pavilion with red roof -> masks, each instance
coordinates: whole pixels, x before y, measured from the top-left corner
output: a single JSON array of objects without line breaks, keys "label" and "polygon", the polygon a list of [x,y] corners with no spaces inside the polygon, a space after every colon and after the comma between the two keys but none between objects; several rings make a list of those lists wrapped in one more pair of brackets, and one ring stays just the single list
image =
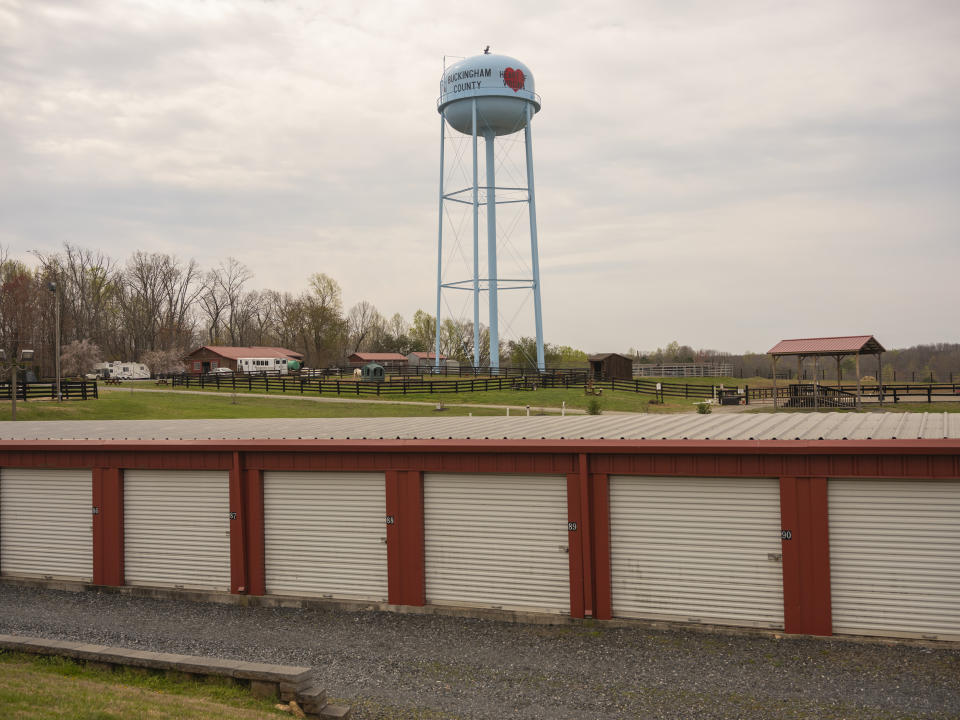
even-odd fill
[{"label": "pavilion with red roof", "polygon": [[814,357],[814,398],[819,377],[819,361],[821,357],[832,357],[836,360],[837,368],[838,388],[842,377],[841,361],[845,356],[856,356],[856,380],[857,384],[856,403],[859,408],[861,404],[861,384],[860,355],[875,355],[877,360],[878,397],[882,405],[883,398],[882,385],[882,354],[886,349],[871,335],[825,337],[782,340],[767,352],[772,357],[774,386],[774,406],[777,407],[776,377],[777,360],[785,356],[796,356],[798,364],[798,382],[801,376],[803,361],[808,357]]}]

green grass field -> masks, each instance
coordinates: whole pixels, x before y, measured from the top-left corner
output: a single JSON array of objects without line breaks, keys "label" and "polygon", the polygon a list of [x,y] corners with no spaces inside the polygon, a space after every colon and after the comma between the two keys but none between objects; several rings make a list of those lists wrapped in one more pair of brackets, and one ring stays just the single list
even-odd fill
[{"label": "green grass field", "polygon": [[[652,404],[653,395],[620,390],[616,391],[604,389],[601,396],[586,395],[582,388],[551,388],[524,391],[500,390],[454,393],[411,393],[404,395],[384,395],[379,400],[400,406],[411,403],[428,403],[432,405],[441,401],[447,405],[468,404],[508,406],[512,408],[523,408],[529,404],[531,411],[554,411],[559,412],[564,403],[567,409],[586,410],[591,399],[596,397],[603,411],[638,412],[681,412],[694,411],[695,399],[664,397],[664,404]],[[191,386],[190,391],[221,396],[234,394],[232,390],[226,389],[206,388],[200,390]],[[264,394],[255,390],[251,392],[238,389],[235,393],[237,397]],[[101,388],[100,393],[102,398],[117,392],[118,388]],[[301,397],[298,389],[291,387],[285,395],[291,397]],[[120,387],[153,388],[142,384],[126,383]],[[358,397],[345,391],[341,397],[354,400]],[[431,414],[433,410],[422,413],[407,413],[399,411],[385,414]],[[281,399],[284,395],[271,389],[270,395]],[[359,399],[376,400],[377,396],[363,395]],[[338,396],[324,392],[323,398],[334,398]],[[186,395],[178,388],[169,391]],[[469,410],[477,414],[479,409]],[[354,414],[359,417],[363,412]],[[372,404],[365,407],[376,407]]]},{"label": "green grass field", "polygon": [[[433,403],[429,406],[398,403],[383,404],[377,403],[317,402],[280,397],[272,398],[247,397],[238,393],[235,398],[228,392],[196,394],[173,391],[135,392],[113,389],[101,391],[99,400],[57,402],[44,400],[17,403],[17,421],[38,420],[171,419],[338,417],[434,416],[439,415],[503,415],[505,410],[494,408],[447,408],[441,412],[435,409],[436,398],[427,398]],[[0,403],[0,420],[10,420],[10,403]]]},{"label": "green grass field", "polygon": [[0,651],[0,717],[22,720],[61,718],[72,720],[125,720],[133,718],[150,718],[154,720],[227,720],[236,719],[259,720],[291,716],[274,708],[274,703],[254,698],[247,689],[225,679],[206,681],[179,679],[125,668],[116,671],[89,668],[67,659]]}]

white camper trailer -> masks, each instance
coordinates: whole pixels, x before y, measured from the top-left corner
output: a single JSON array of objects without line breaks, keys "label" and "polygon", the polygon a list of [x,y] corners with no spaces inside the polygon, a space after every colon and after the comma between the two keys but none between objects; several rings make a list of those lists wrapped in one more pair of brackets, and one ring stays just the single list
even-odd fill
[{"label": "white camper trailer", "polygon": [[244,373],[251,374],[267,372],[272,374],[277,373],[284,375],[288,374],[287,358],[269,357],[271,358],[239,358],[237,361],[237,371]]},{"label": "white camper trailer", "polygon": [[114,361],[108,362],[98,363],[94,365],[94,370],[97,375],[102,378],[131,379],[149,379],[151,375],[149,368],[143,363],[124,361]]}]

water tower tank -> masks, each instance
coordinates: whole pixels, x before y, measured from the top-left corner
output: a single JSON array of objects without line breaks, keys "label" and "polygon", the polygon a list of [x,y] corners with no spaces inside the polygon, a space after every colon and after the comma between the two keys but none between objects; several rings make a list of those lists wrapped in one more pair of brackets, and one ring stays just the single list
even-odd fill
[{"label": "water tower tank", "polygon": [[525,64],[509,56],[493,54],[482,54],[467,58],[447,68],[441,80],[441,95],[438,101],[438,111],[442,113],[451,127],[464,134],[472,135],[472,100],[477,99],[478,134],[484,136],[491,135],[508,135],[523,129],[527,122],[529,108],[534,114],[540,110],[540,98],[536,95],[533,75]]}]

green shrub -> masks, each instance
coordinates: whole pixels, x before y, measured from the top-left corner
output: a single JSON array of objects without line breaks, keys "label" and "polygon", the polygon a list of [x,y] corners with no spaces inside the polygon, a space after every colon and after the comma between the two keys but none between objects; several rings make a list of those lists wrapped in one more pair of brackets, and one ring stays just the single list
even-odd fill
[{"label": "green shrub", "polygon": [[710,414],[712,411],[710,404],[705,402],[697,403],[697,412],[700,414]]},{"label": "green shrub", "polygon": [[587,414],[592,415],[600,415],[602,412],[601,403],[599,399],[594,397],[589,400],[587,406],[586,410]]}]

